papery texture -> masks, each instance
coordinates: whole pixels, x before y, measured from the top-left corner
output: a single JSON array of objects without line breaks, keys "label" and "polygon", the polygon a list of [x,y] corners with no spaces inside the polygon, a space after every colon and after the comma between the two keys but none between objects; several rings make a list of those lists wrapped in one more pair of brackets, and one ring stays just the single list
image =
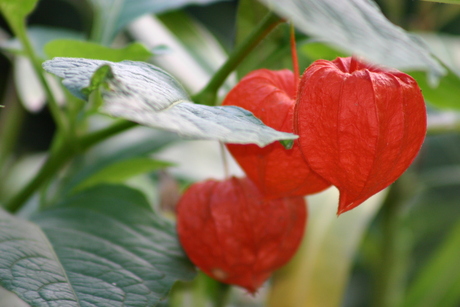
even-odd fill
[{"label": "papery texture", "polygon": [[[247,145],[227,144],[228,149],[248,176],[259,188],[267,198],[272,198],[292,196],[301,196],[318,192],[327,188],[330,184],[313,172],[303,158],[297,141],[294,141],[294,147],[288,151],[279,142],[275,142],[262,148],[256,145]],[[242,79],[228,94],[222,104],[238,106],[250,111],[266,125],[283,132],[293,132],[293,118],[296,94],[295,90],[297,79],[291,71],[287,70],[273,71],[265,69],[261,69],[252,72]]]},{"label": "papery texture", "polygon": [[388,70],[363,63],[354,58],[338,58],[334,61],[318,60],[306,69],[301,79],[295,114],[295,132],[300,135],[299,142],[302,153],[313,170],[340,190],[339,214],[354,208],[371,196],[393,183],[410,165],[420,149],[426,135],[426,110],[421,91],[413,78],[396,70]]},{"label": "papery texture", "polygon": [[268,279],[272,272],[282,266],[293,256],[299,245],[304,232],[307,214],[305,201],[302,197],[282,198],[274,200],[265,200],[259,190],[249,179],[233,177],[224,181],[209,180],[192,185],[183,195],[177,206],[177,228],[180,241],[185,251],[193,263],[210,276],[225,283],[238,285],[253,293]]}]

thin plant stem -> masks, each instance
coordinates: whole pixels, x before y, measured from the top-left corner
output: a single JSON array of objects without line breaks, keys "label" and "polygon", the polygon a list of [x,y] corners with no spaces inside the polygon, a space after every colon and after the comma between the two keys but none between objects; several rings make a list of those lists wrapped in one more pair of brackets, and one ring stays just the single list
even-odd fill
[{"label": "thin plant stem", "polygon": [[74,156],[88,149],[99,142],[112,136],[136,126],[138,124],[126,121],[120,121],[108,127],[89,134],[77,140],[78,142],[78,146],[67,147],[67,142],[61,141],[57,141],[47,160],[36,175],[30,180],[20,192],[6,203],[5,208],[12,212],[17,212],[37,189],[39,188],[48,180]]},{"label": "thin plant stem", "polygon": [[[26,53],[31,61],[36,74],[47,96],[48,101],[48,105],[54,120],[59,130],[63,131],[66,135],[68,131],[65,119],[65,116],[61,109],[60,109],[48,83],[44,76],[42,67],[41,66],[41,62],[38,58],[27,35],[25,30],[21,30],[16,33],[24,48]],[[22,29],[25,29],[25,25],[24,25]]]},{"label": "thin plant stem", "polygon": [[225,179],[229,178],[230,175],[228,161],[226,153],[225,146],[222,142],[219,142],[220,150],[222,161],[223,166],[224,176]]},{"label": "thin plant stem", "polygon": [[194,102],[206,105],[215,105],[216,103],[218,89],[222,86],[228,76],[240,63],[258,44],[265,37],[279,24],[283,21],[282,19],[273,13],[269,13],[246,39],[241,44],[236,47],[227,60],[214,75],[205,88],[191,98]]},{"label": "thin plant stem", "polygon": [[216,294],[215,293],[214,303],[214,307],[224,307],[228,305],[229,300],[232,287],[230,285],[222,283],[219,282],[219,288]]}]

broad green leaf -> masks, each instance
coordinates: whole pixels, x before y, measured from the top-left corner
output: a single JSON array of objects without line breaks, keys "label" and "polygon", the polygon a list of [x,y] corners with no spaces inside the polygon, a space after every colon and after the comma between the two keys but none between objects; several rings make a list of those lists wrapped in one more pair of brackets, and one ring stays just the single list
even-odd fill
[{"label": "broad green leaf", "polygon": [[439,108],[460,110],[460,68],[457,57],[460,51],[460,39],[458,36],[435,33],[419,33],[419,36],[426,42],[433,54],[444,63],[449,73],[442,79],[437,87],[433,87],[428,84],[424,75],[422,72],[412,72],[410,73],[417,81],[422,90],[424,96],[427,101],[434,106]]},{"label": "broad green leaf", "polygon": [[82,307],[125,306],[140,307],[156,305],[164,298],[176,280],[190,280],[195,274],[194,269],[181,250],[173,225],[151,211],[143,195],[136,191],[122,186],[99,186],[76,195],[57,206],[37,214],[31,218],[39,226],[17,219],[0,210],[1,233],[0,282],[5,288],[18,294],[18,296],[31,305],[40,307],[57,306]]},{"label": "broad green leaf", "polygon": [[140,306],[153,306],[165,297],[174,282],[179,279],[188,280],[194,276],[193,268],[184,255],[179,246],[173,225],[156,215],[149,209],[149,205],[140,193],[122,186],[100,186],[79,194],[56,207],[35,215],[33,219],[41,228],[32,223],[17,218],[0,209],[0,284],[17,295],[32,306]]},{"label": "broad green leaf", "polygon": [[38,0],[0,0],[0,11],[13,29],[13,30],[16,33],[24,31],[25,19],[34,9]]},{"label": "broad green leaf", "polygon": [[15,293],[26,302],[33,306],[49,306],[48,303],[52,302],[57,306],[79,306],[77,302],[77,298],[67,278],[66,273],[46,236],[37,225],[15,217],[0,209],[0,285],[6,289]]},{"label": "broad green leaf", "polygon": [[386,191],[381,192],[368,199],[365,203],[349,212],[337,217],[336,212],[338,204],[338,190],[331,188],[322,193],[309,197],[309,220],[303,241],[297,253],[288,265],[283,268],[274,275],[267,305],[269,307],[314,307],[318,306],[325,307],[336,307],[342,305],[345,288],[348,282],[350,272],[360,241],[370,222],[374,218],[384,199]]},{"label": "broad green leaf", "polygon": [[302,53],[313,61],[320,59],[330,60],[331,61],[339,57],[345,57],[350,55],[336,50],[330,46],[320,42],[316,41],[308,40],[299,46],[299,53]]},{"label": "broad green leaf", "polygon": [[422,93],[426,101],[432,105],[438,108],[449,109],[453,109],[460,110],[460,76],[457,75],[449,69],[447,75],[441,79],[438,86],[434,87],[429,84],[426,79],[426,74],[422,72],[408,72],[415,79],[422,90]]},{"label": "broad green leaf", "polygon": [[288,19],[293,21],[297,28],[305,33],[342,49],[350,53],[358,55],[379,64],[404,70],[428,70],[431,81],[436,81],[441,76],[445,74],[445,70],[429,53],[425,45],[414,37],[388,21],[374,2],[370,0],[353,0],[347,1],[325,0],[287,0],[283,1],[267,0],[260,0],[276,12]]},{"label": "broad green leaf", "polygon": [[460,253],[460,223],[457,223],[450,234],[444,241],[430,260],[417,275],[413,283],[410,287],[405,301],[403,307],[429,307],[433,306],[454,307],[459,305],[460,301],[460,267],[458,264],[458,256]]},{"label": "broad green leaf", "polygon": [[123,48],[110,48],[96,43],[66,39],[61,39],[59,40],[54,40],[46,44],[44,48],[45,53],[48,55],[48,58],[61,57],[70,57],[96,59],[117,62],[125,60],[144,61],[151,57],[153,55],[142,43],[132,43]]},{"label": "broad green leaf", "polygon": [[175,9],[192,4],[202,4],[202,5],[222,0],[89,0],[95,10],[96,26],[93,30],[96,33],[92,35],[96,40],[104,44],[108,44],[118,32],[121,29],[135,19],[145,14],[152,13],[156,14]]},{"label": "broad green leaf", "polygon": [[111,164],[105,168],[104,168],[93,174],[74,188],[73,191],[79,191],[98,184],[105,183],[121,183],[134,176],[144,173],[148,173],[166,167],[172,166],[172,164],[164,161],[158,161],[145,157],[141,157],[130,159]]},{"label": "broad green leaf", "polygon": [[[277,140],[298,138],[295,135],[274,130],[264,124],[249,112],[241,108],[229,106],[213,107],[203,105],[193,104],[182,86],[169,74],[157,67],[147,63],[127,61],[116,63],[96,60],[67,58],[56,58],[43,64],[44,69],[64,79],[63,84],[76,96],[85,98],[83,91],[87,92],[100,88],[105,102],[102,107],[103,111],[113,116],[127,119],[145,125],[178,133],[184,137],[196,139],[211,139],[229,143],[237,143],[244,144],[253,143],[264,146]],[[102,68],[104,74],[96,73],[98,80],[92,79],[93,74]]]}]

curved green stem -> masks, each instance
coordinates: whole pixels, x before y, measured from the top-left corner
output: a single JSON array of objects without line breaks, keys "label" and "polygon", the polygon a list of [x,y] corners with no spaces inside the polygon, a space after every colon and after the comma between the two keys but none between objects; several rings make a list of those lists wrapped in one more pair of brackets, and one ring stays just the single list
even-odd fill
[{"label": "curved green stem", "polygon": [[42,67],[41,66],[41,62],[36,54],[28,37],[25,28],[25,24],[15,33],[21,42],[26,53],[31,61],[36,74],[47,96],[49,108],[59,130],[63,131],[66,135],[68,131],[66,123],[64,114],[59,107],[55,98],[47,81],[44,76]]},{"label": "curved green stem", "polygon": [[58,139],[50,155],[45,163],[39,171],[19,193],[7,202],[5,206],[10,212],[14,212],[18,211],[35,191],[45,182],[49,179],[74,156],[88,149],[92,146],[107,138],[138,125],[127,121],[120,121],[108,127],[89,134],[83,137],[78,140],[78,146],[69,146],[68,142],[62,140],[62,138]]},{"label": "curved green stem", "polygon": [[239,45],[235,49],[224,64],[219,69],[214,75],[205,88],[191,98],[194,102],[206,105],[216,105],[217,92],[229,75],[261,40],[267,36],[276,26],[282,22],[282,19],[273,13],[269,13],[246,39]]}]

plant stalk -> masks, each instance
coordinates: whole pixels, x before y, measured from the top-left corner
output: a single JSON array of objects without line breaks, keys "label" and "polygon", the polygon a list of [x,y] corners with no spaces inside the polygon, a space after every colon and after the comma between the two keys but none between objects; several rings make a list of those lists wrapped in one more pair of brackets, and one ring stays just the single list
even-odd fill
[{"label": "plant stalk", "polygon": [[283,21],[280,17],[271,12],[264,17],[264,18],[258,26],[254,30],[241,44],[236,47],[227,60],[214,75],[207,85],[198,93],[192,97],[192,100],[197,103],[207,105],[215,105],[216,103],[218,90],[229,75],[241,62],[258,44],[264,38],[279,24]]},{"label": "plant stalk", "polygon": [[60,109],[48,83],[44,76],[42,67],[41,66],[41,62],[35,53],[35,52],[25,30],[25,25],[22,25],[21,30],[19,30],[15,33],[21,42],[22,45],[32,64],[36,74],[42,86],[45,91],[48,101],[48,105],[54,120],[59,131],[63,131],[67,136],[68,128],[66,124],[65,116],[61,109]]},{"label": "plant stalk", "polygon": [[48,180],[63,166],[74,156],[88,149],[101,141],[119,133],[129,129],[137,125],[136,123],[125,121],[120,121],[110,126],[77,139],[78,146],[69,147],[67,142],[59,141],[57,142],[46,162],[39,171],[18,194],[6,203],[5,208],[11,212],[17,212],[37,189],[41,187],[42,184]]}]

